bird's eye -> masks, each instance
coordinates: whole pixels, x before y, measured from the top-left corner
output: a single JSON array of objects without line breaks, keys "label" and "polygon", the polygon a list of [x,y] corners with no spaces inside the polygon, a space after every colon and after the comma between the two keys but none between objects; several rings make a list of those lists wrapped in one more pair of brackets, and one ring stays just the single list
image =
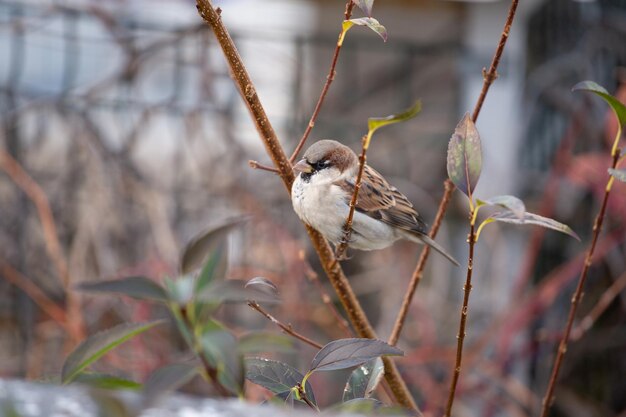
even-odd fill
[{"label": "bird's eye", "polygon": [[327,160],[321,160],[313,164],[312,165],[315,171],[318,171],[325,168],[329,165],[329,161]]}]

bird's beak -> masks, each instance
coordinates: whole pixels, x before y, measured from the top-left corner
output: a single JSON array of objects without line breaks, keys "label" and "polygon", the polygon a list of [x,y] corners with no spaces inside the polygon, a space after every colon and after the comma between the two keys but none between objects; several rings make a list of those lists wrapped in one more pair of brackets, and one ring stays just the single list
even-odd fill
[{"label": "bird's beak", "polygon": [[293,170],[296,172],[301,173],[309,173],[313,172],[313,168],[312,167],[306,160],[307,159],[301,159],[297,164],[293,166]]}]

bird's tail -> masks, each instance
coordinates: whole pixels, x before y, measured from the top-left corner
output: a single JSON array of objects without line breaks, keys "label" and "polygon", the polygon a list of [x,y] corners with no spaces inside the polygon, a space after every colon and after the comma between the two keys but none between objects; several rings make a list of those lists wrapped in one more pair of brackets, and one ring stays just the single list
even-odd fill
[{"label": "bird's tail", "polygon": [[451,255],[441,246],[427,235],[426,234],[408,233],[406,235],[409,239],[418,243],[423,243],[429,246],[438,252],[445,257],[451,262],[457,266],[460,266],[459,262]]}]

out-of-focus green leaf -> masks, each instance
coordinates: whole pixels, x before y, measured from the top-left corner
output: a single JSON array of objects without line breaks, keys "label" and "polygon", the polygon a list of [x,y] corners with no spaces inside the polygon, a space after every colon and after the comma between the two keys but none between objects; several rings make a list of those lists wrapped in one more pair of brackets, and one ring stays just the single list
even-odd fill
[{"label": "out-of-focus green leaf", "polygon": [[493,215],[489,217],[495,221],[519,225],[535,225],[554,230],[568,235],[580,241],[580,239],[576,233],[568,226],[555,220],[532,213],[528,212],[525,213],[523,219],[520,219],[511,212],[494,213]]},{"label": "out-of-focus green leaf", "polygon": [[186,275],[188,276],[183,276],[173,279],[166,278],[165,281],[168,297],[172,301],[181,306],[187,305],[194,297],[195,280],[192,276]]},{"label": "out-of-focus green leaf", "polygon": [[275,284],[268,279],[263,277],[256,277],[247,281],[244,288],[257,290],[261,292],[267,293],[268,295],[273,296],[279,298],[279,293],[278,289]]},{"label": "out-of-focus green leaf", "polygon": [[153,372],[148,378],[144,385],[144,403],[151,404],[168,393],[176,390],[191,380],[199,371],[198,365],[194,364],[180,363],[166,365]]},{"label": "out-of-focus green leaf", "polygon": [[204,265],[196,282],[195,289],[195,293],[200,292],[207,287],[210,283],[216,279],[223,279],[226,275],[228,264],[228,242],[225,238],[216,242],[215,247],[208,255],[208,259]]},{"label": "out-of-focus green leaf", "polygon": [[75,378],[75,382],[88,385],[100,389],[123,390],[137,390],[141,388],[143,384],[130,380],[108,374],[84,371]]},{"label": "out-of-focus green leaf", "polygon": [[[254,383],[262,386],[279,395],[289,395],[292,388],[303,381],[303,375],[294,368],[287,364],[278,361],[261,358],[245,358],[246,372],[246,378]],[[311,385],[306,381],[305,390],[308,399],[313,403],[316,403]]]},{"label": "out-of-focus green leaf", "polygon": [[369,361],[356,368],[351,374],[344,389],[343,396],[343,400],[344,402],[358,398],[368,398],[375,389],[384,374],[384,365],[381,358],[377,357],[378,358]]},{"label": "out-of-focus green leaf", "polygon": [[221,384],[235,394],[239,394],[243,392],[243,385],[245,376],[244,371],[243,356],[237,351],[237,341],[233,334],[224,328],[216,328],[210,330],[207,328],[203,329],[200,341],[203,352],[207,359],[218,371],[218,379]]},{"label": "out-of-focus green leaf", "polygon": [[278,352],[287,353],[295,351],[295,344],[294,339],[286,335],[268,332],[252,332],[239,337],[238,344],[238,351],[244,354],[258,353],[263,352]]},{"label": "out-of-focus green leaf", "polygon": [[82,291],[100,293],[114,293],[129,296],[138,299],[151,300],[163,302],[167,302],[168,298],[164,288],[148,278],[140,276],[133,276],[120,279],[102,281],[90,283],[82,283],[77,286],[78,290]]},{"label": "out-of-focus green leaf", "polygon": [[620,126],[626,125],[626,106],[613,96],[603,87],[596,83],[592,81],[584,81],[577,84],[573,87],[572,91],[585,91],[592,92],[596,94],[605,100],[614,111],[618,119]]},{"label": "out-of-focus green leaf", "polygon": [[380,416],[384,415],[397,416],[409,416],[413,414],[408,411],[399,407],[392,407],[386,406],[381,401],[371,398],[357,398],[337,404],[328,410],[333,413],[346,413],[364,415],[371,415]]},{"label": "out-of-focus green leaf", "polygon": [[67,358],[63,366],[61,377],[64,384],[70,383],[85,369],[117,346],[155,326],[164,323],[164,320],[159,320],[146,323],[126,324],[119,325],[110,329],[97,333],[84,340]]},{"label": "out-of-focus green leaf", "polygon": [[368,17],[372,17],[372,11],[374,0],[353,0],[353,3],[363,11]]},{"label": "out-of-focus green leaf", "polygon": [[209,255],[221,241],[225,239],[232,229],[240,225],[247,218],[239,217],[225,222],[219,226],[210,229],[200,233],[193,238],[186,246],[182,252],[180,267],[182,274],[186,275],[201,267],[206,261]]},{"label": "out-of-focus green leaf", "polygon": [[609,168],[608,171],[614,178],[620,181],[625,182],[626,182],[626,169],[615,169]]},{"label": "out-of-focus green leaf", "polygon": [[380,118],[368,118],[368,137],[366,147],[368,147],[372,136],[375,131],[381,127],[391,124],[406,121],[416,116],[421,110],[421,101],[417,100],[414,105],[402,112],[401,113]]},{"label": "out-of-focus green leaf", "polygon": [[509,210],[514,213],[517,218],[523,219],[524,215],[526,211],[523,201],[516,197],[511,195],[504,195],[500,196],[496,196],[485,200],[477,199],[477,203],[479,207],[483,205],[498,206],[505,208]]},{"label": "out-of-focus green leaf", "polygon": [[237,280],[231,279],[224,281],[217,281],[208,286],[206,289],[196,296],[196,300],[203,302],[214,303],[235,303],[240,302],[255,301],[259,303],[276,303],[281,301],[277,295],[269,293],[265,290],[260,290],[254,287],[246,287],[246,282],[242,280]]},{"label": "out-of-focus green leaf", "polygon": [[325,345],[314,357],[311,364],[309,374],[314,371],[323,371],[343,369],[362,364],[377,357],[385,355],[396,355],[400,356],[404,355],[403,351],[380,340],[361,338],[347,338],[333,341]]},{"label": "out-of-focus green leaf", "polygon": [[469,114],[467,112],[455,129],[448,146],[447,163],[447,169],[450,180],[454,183],[457,188],[471,198],[471,196],[480,176],[482,168],[482,153],[480,136]]},{"label": "out-of-focus green leaf", "polygon": [[363,26],[367,26],[376,33],[386,42],[387,38],[387,32],[385,27],[378,22],[375,18],[369,17],[364,17],[366,18],[361,18],[346,20],[343,21],[342,26],[342,31],[337,42],[338,46],[342,46],[345,39],[346,34],[354,25]]}]

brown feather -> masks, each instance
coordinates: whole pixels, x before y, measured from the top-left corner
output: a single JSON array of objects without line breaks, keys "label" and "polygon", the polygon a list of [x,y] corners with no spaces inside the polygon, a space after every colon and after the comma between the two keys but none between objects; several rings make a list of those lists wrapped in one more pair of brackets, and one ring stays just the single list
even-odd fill
[{"label": "brown feather", "polygon": [[[388,183],[379,173],[369,166],[365,165],[360,189],[355,209],[360,212],[392,226],[414,233],[423,234],[427,234],[427,226],[408,199],[396,188]],[[350,199],[353,193],[355,185],[353,181],[349,180],[345,180],[337,183],[340,187],[346,191]]]}]

